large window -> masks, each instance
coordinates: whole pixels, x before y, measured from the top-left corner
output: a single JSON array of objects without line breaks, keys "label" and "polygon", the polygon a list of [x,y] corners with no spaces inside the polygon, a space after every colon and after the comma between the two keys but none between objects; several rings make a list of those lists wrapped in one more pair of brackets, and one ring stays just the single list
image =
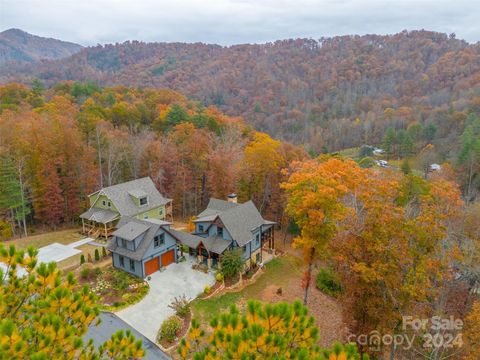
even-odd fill
[{"label": "large window", "polygon": [[135,261],[131,259],[130,260],[130,270],[135,271]]},{"label": "large window", "polygon": [[122,238],[116,238],[118,239],[117,244],[117,245],[121,247],[126,248],[127,246],[126,240]]},{"label": "large window", "polygon": [[139,199],[140,203],[140,205],[147,205],[148,203],[148,199],[147,197],[143,197]]},{"label": "large window", "polygon": [[204,232],[204,226],[200,224],[198,227],[199,231],[200,232]]},{"label": "large window", "polygon": [[164,245],[165,243],[165,235],[166,234],[162,233],[157,235],[154,237],[154,247],[158,247]]},{"label": "large window", "polygon": [[123,256],[119,256],[120,266],[122,267],[126,266],[124,264],[124,257]]},{"label": "large window", "polygon": [[256,245],[258,246],[260,243],[260,234],[258,234],[260,233],[256,234]]},{"label": "large window", "polygon": [[223,228],[221,227],[217,227],[217,235],[223,237]]}]

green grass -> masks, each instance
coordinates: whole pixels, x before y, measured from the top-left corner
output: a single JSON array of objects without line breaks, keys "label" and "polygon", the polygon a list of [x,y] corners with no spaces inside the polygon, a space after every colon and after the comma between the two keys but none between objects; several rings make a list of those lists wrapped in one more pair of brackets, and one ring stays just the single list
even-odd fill
[{"label": "green grass", "polygon": [[287,286],[290,281],[293,277],[298,277],[301,272],[300,267],[301,263],[301,259],[294,258],[293,256],[288,255],[282,257],[276,258],[266,264],[266,271],[252,284],[237,292],[226,293],[220,296],[207,299],[197,299],[192,302],[193,317],[204,324],[208,323],[213,317],[223,312],[227,311],[232,304],[237,304],[241,301],[245,301],[251,299],[261,300],[261,295],[263,291],[268,285],[275,284],[276,286],[283,287]]},{"label": "green grass", "polygon": [[38,248],[54,243],[68,244],[81,239],[84,238],[79,232],[77,228],[73,228],[75,229],[70,229],[51,232],[10,240],[5,242],[5,246],[15,245],[16,248],[21,249],[31,246]]},{"label": "green grass", "polygon": [[346,158],[350,158],[354,160],[359,160],[359,147],[355,147],[353,148],[349,148],[338,151],[339,152],[337,153]]}]

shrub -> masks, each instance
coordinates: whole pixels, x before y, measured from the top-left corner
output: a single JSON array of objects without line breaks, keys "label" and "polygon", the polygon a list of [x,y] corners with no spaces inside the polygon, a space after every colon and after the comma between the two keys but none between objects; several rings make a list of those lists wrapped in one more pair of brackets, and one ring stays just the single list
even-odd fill
[{"label": "shrub", "polygon": [[205,286],[204,291],[205,294],[209,294],[211,291],[211,290],[210,286],[206,285],[208,286]]},{"label": "shrub", "polygon": [[128,279],[128,275],[122,271],[114,271],[112,277],[112,287],[115,289],[119,291],[124,291],[128,288],[129,284]]},{"label": "shrub", "polygon": [[221,267],[223,275],[227,278],[232,278],[237,276],[242,270],[244,265],[241,252],[238,248],[237,250],[228,251],[223,254],[221,261]]},{"label": "shrub", "polygon": [[375,160],[371,157],[363,157],[359,162],[359,166],[362,168],[370,168],[374,166],[375,164]]},{"label": "shrub", "polygon": [[178,298],[176,296],[174,300],[169,306],[169,307],[175,310],[177,316],[184,318],[187,316],[190,310],[190,301],[186,298],[185,294]]},{"label": "shrub", "polygon": [[175,340],[177,332],[181,329],[182,325],[182,321],[178,316],[174,315],[165,320],[162,324],[158,333],[157,338],[158,341],[165,340],[169,342],[173,342]]},{"label": "shrub", "polygon": [[98,277],[102,272],[102,271],[101,269],[97,267],[97,268],[94,269],[94,275]]},{"label": "shrub", "polygon": [[94,262],[92,260],[91,254],[89,252],[87,255],[88,262],[90,263]]},{"label": "shrub", "polygon": [[13,236],[13,232],[11,224],[6,221],[2,220],[0,220],[0,241],[3,241],[8,239],[12,237]]},{"label": "shrub", "polygon": [[100,255],[98,249],[95,249],[94,255],[95,261],[99,261],[100,259]]},{"label": "shrub", "polygon": [[223,274],[221,272],[217,272],[215,276],[217,282],[222,282],[224,278]]},{"label": "shrub", "polygon": [[103,258],[107,257],[107,252],[105,247],[102,247],[102,256]]},{"label": "shrub", "polygon": [[85,262],[85,256],[82,254],[80,258],[80,265],[84,264]]},{"label": "shrub", "polygon": [[90,276],[91,272],[91,269],[87,267],[83,268],[80,272],[80,276],[82,279],[86,279]]},{"label": "shrub", "polygon": [[337,276],[332,270],[328,268],[323,268],[325,269],[321,269],[317,275],[316,282],[316,286],[318,289],[326,294],[334,297],[341,293],[343,289]]}]

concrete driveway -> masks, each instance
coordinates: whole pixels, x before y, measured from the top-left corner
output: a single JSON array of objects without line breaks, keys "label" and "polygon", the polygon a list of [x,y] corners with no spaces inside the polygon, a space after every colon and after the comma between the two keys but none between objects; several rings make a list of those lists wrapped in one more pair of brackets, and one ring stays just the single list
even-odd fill
[{"label": "concrete driveway", "polygon": [[166,267],[164,271],[154,273],[149,281],[150,289],[148,294],[142,301],[116,313],[119,317],[149,339],[155,342],[158,330],[165,319],[174,314],[174,310],[169,307],[175,297],[179,297],[185,294],[187,298],[192,300],[204,291],[205,286],[214,284],[215,280],[213,272],[206,274],[197,270],[192,269],[193,260],[189,259],[185,262],[179,263],[174,263]]}]

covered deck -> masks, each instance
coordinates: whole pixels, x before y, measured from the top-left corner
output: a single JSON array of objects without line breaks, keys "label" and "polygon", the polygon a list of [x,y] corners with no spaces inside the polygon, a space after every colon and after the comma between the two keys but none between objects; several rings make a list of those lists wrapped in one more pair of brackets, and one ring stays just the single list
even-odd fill
[{"label": "covered deck", "polygon": [[110,210],[106,209],[97,208],[93,207],[88,210],[79,216],[82,220],[82,233],[92,238],[96,239],[100,237],[105,237],[103,238],[108,239],[116,229],[115,225],[121,216],[119,214]]}]

